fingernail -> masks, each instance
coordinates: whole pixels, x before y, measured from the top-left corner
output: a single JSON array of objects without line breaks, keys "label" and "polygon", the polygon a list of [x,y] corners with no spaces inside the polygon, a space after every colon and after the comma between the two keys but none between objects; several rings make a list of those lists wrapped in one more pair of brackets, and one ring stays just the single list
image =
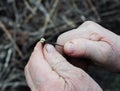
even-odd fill
[{"label": "fingernail", "polygon": [[46,44],[46,49],[48,53],[51,53],[55,51],[55,49],[52,45],[48,44]]},{"label": "fingernail", "polygon": [[74,50],[74,46],[72,42],[68,42],[66,45],[66,47],[69,52],[73,52]]}]

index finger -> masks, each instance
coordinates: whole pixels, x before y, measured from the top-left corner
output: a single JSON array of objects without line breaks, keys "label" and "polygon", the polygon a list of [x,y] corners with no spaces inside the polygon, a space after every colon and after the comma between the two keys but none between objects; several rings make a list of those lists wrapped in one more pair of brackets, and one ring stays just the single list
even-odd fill
[{"label": "index finger", "polygon": [[27,65],[28,67],[28,69],[30,73],[32,79],[35,85],[38,86],[41,84],[46,84],[44,83],[48,82],[52,80],[55,80],[57,76],[52,70],[50,66],[47,62],[45,58],[44,57],[43,52],[43,48],[41,43],[39,42],[38,42],[34,49],[34,50],[31,56]]}]

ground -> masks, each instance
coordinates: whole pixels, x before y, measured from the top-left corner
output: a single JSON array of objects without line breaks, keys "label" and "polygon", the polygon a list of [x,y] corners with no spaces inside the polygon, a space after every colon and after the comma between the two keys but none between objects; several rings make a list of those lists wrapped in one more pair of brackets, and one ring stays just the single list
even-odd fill
[{"label": "ground", "polygon": [[[85,21],[90,20],[94,21],[109,29],[113,32],[120,35],[120,0],[68,0],[70,1],[62,0],[0,0],[0,91],[29,91],[29,89],[26,83],[24,75],[24,67],[27,62],[35,44],[40,38],[44,36],[47,40],[52,41],[56,41],[57,37],[58,36],[62,33],[69,30],[77,27]],[[90,67],[88,71],[88,72],[100,85],[104,90],[105,91],[120,91],[120,74],[110,72],[106,70],[100,68]]]}]

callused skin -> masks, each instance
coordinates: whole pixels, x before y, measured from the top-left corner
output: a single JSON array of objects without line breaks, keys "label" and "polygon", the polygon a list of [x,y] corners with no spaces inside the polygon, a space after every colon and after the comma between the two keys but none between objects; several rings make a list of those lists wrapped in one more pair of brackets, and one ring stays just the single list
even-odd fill
[{"label": "callused skin", "polygon": [[[66,32],[62,34],[58,37],[57,43],[61,45],[64,45],[64,49],[57,46],[57,50],[61,53],[64,51],[66,54],[72,57],[85,57],[90,59],[95,63],[99,65],[103,66],[113,71],[120,72],[120,40],[120,36],[117,35],[108,30],[97,24],[91,21],[87,21],[77,28],[70,31]],[[78,61],[79,63],[79,60]]]},{"label": "callused skin", "polygon": [[102,90],[96,82],[85,72],[82,69],[75,67],[69,63],[68,62],[60,53],[56,51],[56,50],[52,45],[48,44],[43,48],[41,43],[39,42],[38,42],[25,68],[25,74],[27,81],[29,87],[30,87],[32,91],[102,91]]}]

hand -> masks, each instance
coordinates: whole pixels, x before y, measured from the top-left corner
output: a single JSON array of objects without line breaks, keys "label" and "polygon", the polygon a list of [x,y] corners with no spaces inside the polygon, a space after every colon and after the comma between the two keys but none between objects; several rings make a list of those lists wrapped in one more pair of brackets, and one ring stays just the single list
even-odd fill
[{"label": "hand", "polygon": [[117,35],[108,30],[97,24],[91,21],[88,21],[84,23],[79,27],[77,28],[62,34],[63,35],[60,35],[57,41],[57,43],[64,46],[64,48],[56,47],[59,52],[62,53],[63,51],[68,55],[72,57],[85,57],[91,59],[94,63],[105,67],[115,71],[120,71],[120,36]]},{"label": "hand", "polygon": [[102,91],[102,90],[96,82],[88,75],[82,69],[75,67],[66,61],[66,60],[61,54],[57,52],[53,46],[49,44],[45,45],[44,49],[39,41],[36,46],[30,58],[30,59],[25,68],[25,74],[27,81],[28,84],[32,91]]}]

